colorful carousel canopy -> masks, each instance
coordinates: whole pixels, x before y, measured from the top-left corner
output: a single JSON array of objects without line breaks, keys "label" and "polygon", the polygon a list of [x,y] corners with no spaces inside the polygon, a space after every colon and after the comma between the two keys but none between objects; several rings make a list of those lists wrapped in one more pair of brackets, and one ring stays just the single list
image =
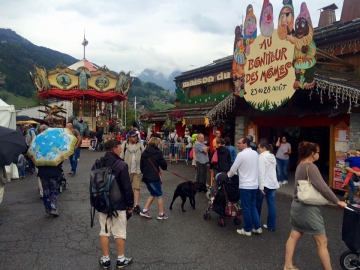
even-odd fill
[{"label": "colorful carousel canopy", "polygon": [[48,71],[43,67],[34,66],[35,69],[33,73],[30,72],[33,82],[38,92],[38,96],[44,99],[53,98],[57,98],[65,100],[80,99],[104,101],[111,104],[114,100],[122,101],[127,99],[127,94],[130,89],[132,84],[132,80],[130,76],[130,72],[126,73],[122,71],[118,74],[109,71],[106,66],[98,68],[86,59],[83,59],[78,62],[68,67],[61,63],[53,70]]}]

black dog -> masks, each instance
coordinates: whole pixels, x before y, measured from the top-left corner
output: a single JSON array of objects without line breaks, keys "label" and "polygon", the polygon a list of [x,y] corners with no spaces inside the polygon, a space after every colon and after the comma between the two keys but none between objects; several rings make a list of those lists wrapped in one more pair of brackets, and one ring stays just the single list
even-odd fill
[{"label": "black dog", "polygon": [[180,196],[182,200],[181,207],[183,212],[187,212],[184,209],[184,205],[186,201],[186,197],[189,197],[190,203],[194,210],[195,208],[195,196],[197,191],[201,191],[206,192],[207,188],[206,184],[197,182],[192,182],[188,181],[190,182],[185,182],[178,185],[174,193],[173,199],[169,208],[171,210],[172,210],[172,206],[176,198]]}]

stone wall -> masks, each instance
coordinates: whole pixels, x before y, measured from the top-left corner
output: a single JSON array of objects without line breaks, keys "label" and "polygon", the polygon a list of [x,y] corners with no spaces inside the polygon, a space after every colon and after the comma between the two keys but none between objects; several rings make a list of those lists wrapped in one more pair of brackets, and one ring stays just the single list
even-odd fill
[{"label": "stone wall", "polygon": [[350,115],[350,126],[349,131],[350,129],[349,144],[349,149],[360,149],[360,113],[353,113],[351,114]]},{"label": "stone wall", "polygon": [[235,121],[235,134],[234,143],[235,147],[237,146],[237,142],[240,138],[245,136],[246,130],[246,128],[249,123],[247,118],[243,116],[236,116]]}]

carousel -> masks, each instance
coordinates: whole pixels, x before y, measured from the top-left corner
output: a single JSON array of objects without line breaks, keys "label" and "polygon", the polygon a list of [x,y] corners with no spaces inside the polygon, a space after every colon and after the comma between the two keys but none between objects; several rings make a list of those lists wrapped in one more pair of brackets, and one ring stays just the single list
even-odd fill
[{"label": "carousel", "polygon": [[83,43],[84,49],[84,58],[71,66],[67,66],[61,63],[52,70],[47,70],[41,66],[34,66],[34,71],[30,75],[38,93],[38,97],[42,99],[48,99],[53,98],[70,101],[72,104],[72,120],[77,123],[86,124],[89,130],[100,129],[107,133],[109,123],[122,121],[118,117],[118,109],[119,103],[127,99],[127,94],[131,87],[133,79],[130,76],[130,72],[126,73],[122,71],[119,74],[109,70],[106,66],[98,67],[93,64],[85,58],[85,47],[88,43],[85,38]]}]

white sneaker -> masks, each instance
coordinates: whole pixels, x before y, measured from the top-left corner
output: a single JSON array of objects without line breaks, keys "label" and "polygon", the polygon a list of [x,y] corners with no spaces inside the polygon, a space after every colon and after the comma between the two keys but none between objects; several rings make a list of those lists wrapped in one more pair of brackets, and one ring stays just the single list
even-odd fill
[{"label": "white sneaker", "polygon": [[286,180],[282,182],[282,185],[284,185],[288,184],[288,180],[287,182]]},{"label": "white sneaker", "polygon": [[251,236],[251,232],[247,232],[243,229],[238,229],[237,232],[238,234],[247,236]]},{"label": "white sneaker", "polygon": [[282,186],[282,182],[278,181],[280,182],[278,182],[280,187]]},{"label": "white sneaker", "polygon": [[267,229],[268,228],[267,224],[263,224],[263,227]]},{"label": "white sneaker", "polygon": [[256,229],[252,229],[252,232],[257,234],[261,234],[262,232],[261,226],[260,228]]}]

